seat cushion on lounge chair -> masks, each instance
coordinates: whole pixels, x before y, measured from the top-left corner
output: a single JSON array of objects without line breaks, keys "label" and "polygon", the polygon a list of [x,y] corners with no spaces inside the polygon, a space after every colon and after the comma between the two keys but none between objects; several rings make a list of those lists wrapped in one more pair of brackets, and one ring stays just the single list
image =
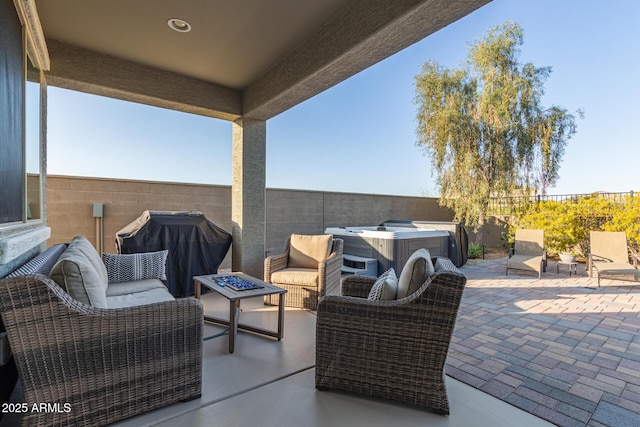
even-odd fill
[{"label": "seat cushion on lounge chair", "polygon": [[168,291],[165,286],[164,289],[158,288],[152,289],[142,292],[138,292],[122,295],[110,296],[106,297],[108,308],[112,309],[117,308],[131,307],[161,302],[171,301],[175,299]]},{"label": "seat cushion on lounge chair", "polygon": [[318,272],[317,268],[312,269],[310,268],[286,268],[271,274],[271,282],[276,283],[294,285],[303,285],[318,286]]},{"label": "seat cushion on lounge chair", "polygon": [[507,264],[508,268],[536,271],[536,272],[540,272],[542,259],[542,256],[522,255],[515,254],[510,258],[508,259]]},{"label": "seat cushion on lounge chair", "polygon": [[432,275],[435,271],[434,267],[432,263],[429,251],[423,248],[414,252],[409,258],[403,267],[398,282],[397,300],[403,298],[412,294],[421,287],[426,280],[428,276]]},{"label": "seat cushion on lounge chair", "polygon": [[100,308],[108,308],[106,297],[106,292],[108,284],[108,277],[106,269],[101,259],[89,241],[83,236],[74,237],[51,270],[50,277],[73,298],[85,304]]},{"label": "seat cushion on lounge chair", "polygon": [[123,295],[155,289],[162,289],[167,290],[166,286],[158,279],[147,279],[145,280],[141,280],[109,284],[106,294],[107,297]]},{"label": "seat cushion on lounge chair", "polygon": [[333,236],[331,234],[321,235],[306,235],[292,234],[290,238],[289,257],[287,266],[291,268],[303,268],[318,269],[318,264],[327,258],[331,252]]},{"label": "seat cushion on lounge chair", "polygon": [[640,281],[640,270],[633,268],[629,263],[593,261],[593,264],[601,278],[608,277],[614,278],[618,280]]}]

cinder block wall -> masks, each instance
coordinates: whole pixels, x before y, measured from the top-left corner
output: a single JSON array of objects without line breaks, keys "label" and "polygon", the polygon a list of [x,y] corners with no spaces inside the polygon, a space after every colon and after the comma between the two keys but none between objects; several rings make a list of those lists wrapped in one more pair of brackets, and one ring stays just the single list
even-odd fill
[{"label": "cinder block wall", "polygon": [[431,198],[364,194],[275,189],[267,189],[267,222],[266,251],[273,254],[281,252],[290,233],[309,234],[322,233],[327,227],[346,226],[367,226],[378,225],[386,220],[397,219],[451,221],[452,212],[439,206],[437,199]]},{"label": "cinder block wall", "polygon": [[[156,182],[95,178],[55,176],[49,175],[47,179],[47,214],[52,233],[49,245],[70,241],[75,235],[84,235],[95,244],[96,238],[96,223],[93,217],[93,203],[104,203],[104,252],[115,252],[115,233],[135,219],[145,210],[155,210],[202,211],[210,221],[231,232],[231,187],[227,186]],[[327,227],[376,225],[388,219],[435,220],[450,221],[453,214],[448,210],[440,207],[435,198],[412,197],[279,189],[266,189],[266,253],[273,254],[281,252],[290,233],[313,234],[322,233]],[[229,254],[220,268],[231,268]]]},{"label": "cinder block wall", "polygon": [[[93,203],[104,203],[104,252],[116,253],[115,236],[118,231],[135,219],[145,210],[202,211],[209,220],[226,230],[231,231],[231,196],[230,187],[226,186],[183,184],[92,178],[66,177],[49,175],[47,179],[48,224],[51,228],[52,235],[49,241],[50,245],[63,242],[68,242],[76,235],[86,236],[94,245],[96,240],[96,222],[93,216]],[[228,263],[230,268],[230,255],[223,264]]]}]

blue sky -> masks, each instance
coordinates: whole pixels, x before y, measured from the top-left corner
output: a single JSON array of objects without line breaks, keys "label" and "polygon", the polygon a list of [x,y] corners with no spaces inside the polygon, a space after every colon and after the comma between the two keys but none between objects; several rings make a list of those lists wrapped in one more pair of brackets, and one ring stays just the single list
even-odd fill
[{"label": "blue sky", "polygon": [[[267,187],[421,196],[438,196],[429,160],[415,144],[414,78],[428,58],[448,67],[459,67],[465,59],[469,43],[482,37],[488,29],[509,19],[522,25],[525,33],[521,59],[539,66],[552,66],[553,71],[546,84],[545,106],[558,105],[572,111],[582,109],[586,116],[578,122],[578,132],[568,143],[557,184],[547,192],[553,194],[640,190],[640,155],[638,150],[640,111],[640,0],[593,1],[589,0],[496,0],[474,13],[267,122]],[[223,121],[64,90],[50,86],[48,96],[48,173],[53,174],[231,185],[231,123]]]}]

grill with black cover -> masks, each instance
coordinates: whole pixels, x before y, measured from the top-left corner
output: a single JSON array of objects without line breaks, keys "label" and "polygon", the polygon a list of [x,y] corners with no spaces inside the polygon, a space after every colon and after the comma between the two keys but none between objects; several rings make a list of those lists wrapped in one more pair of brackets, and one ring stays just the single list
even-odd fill
[{"label": "grill with black cover", "polygon": [[141,216],[119,231],[116,235],[116,246],[119,253],[124,254],[159,251],[167,249],[169,253],[167,261],[167,287],[174,298],[194,295],[194,286],[193,277],[199,275],[216,274],[231,245],[232,236],[227,232],[207,219],[203,213],[198,211],[161,211],[145,210]]}]

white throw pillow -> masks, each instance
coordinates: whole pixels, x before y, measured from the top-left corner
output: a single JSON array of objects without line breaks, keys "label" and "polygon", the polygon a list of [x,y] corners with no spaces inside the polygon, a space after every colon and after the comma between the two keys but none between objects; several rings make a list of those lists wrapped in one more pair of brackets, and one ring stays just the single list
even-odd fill
[{"label": "white throw pillow", "polygon": [[412,254],[407,261],[404,266],[401,273],[398,284],[397,300],[410,295],[420,288],[427,278],[435,272],[431,259],[429,251],[425,248],[421,248]]},{"label": "white throw pillow", "polygon": [[367,299],[370,300],[395,300],[396,298],[398,286],[398,280],[394,269],[392,268],[383,273],[376,281],[372,287]]}]

